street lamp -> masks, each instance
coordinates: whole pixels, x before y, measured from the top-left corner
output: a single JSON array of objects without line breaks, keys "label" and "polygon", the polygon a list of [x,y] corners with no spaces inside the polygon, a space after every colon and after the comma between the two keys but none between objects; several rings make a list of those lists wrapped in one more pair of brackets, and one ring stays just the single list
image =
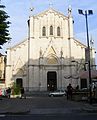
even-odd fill
[{"label": "street lamp", "polygon": [[87,45],[88,53],[88,59],[87,60],[88,64],[89,78],[89,89],[90,97],[89,95],[90,99],[89,98],[90,102],[89,100],[90,104],[92,104],[92,91],[91,87],[92,89],[91,83],[92,85],[91,74],[90,61],[90,48],[89,41],[88,28],[88,22],[87,17],[88,15],[92,15],[93,13],[93,11],[91,10],[85,10],[85,12],[82,11],[84,10],[78,9],[79,14],[84,15],[86,20],[86,25],[87,39],[87,43],[88,47]]}]

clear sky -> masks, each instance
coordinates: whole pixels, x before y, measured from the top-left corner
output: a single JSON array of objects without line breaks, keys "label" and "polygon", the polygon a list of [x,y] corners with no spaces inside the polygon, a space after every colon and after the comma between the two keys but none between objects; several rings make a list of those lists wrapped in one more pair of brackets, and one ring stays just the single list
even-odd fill
[{"label": "clear sky", "polygon": [[[91,39],[91,36],[94,41],[94,46],[96,49],[97,52],[97,37],[96,38],[97,32],[97,0],[1,0],[1,3],[6,6],[6,11],[10,17],[11,24],[10,27],[10,34],[12,39],[10,44],[6,44],[7,47],[11,45],[13,45],[23,40],[27,37],[28,30],[27,25],[27,21],[29,17],[30,13],[30,7],[34,7],[34,10],[32,14],[35,14],[40,12],[49,8],[49,1],[52,1],[52,4],[53,8],[61,12],[65,15],[67,15],[68,11],[68,6],[71,5],[72,7],[72,13],[74,21],[74,34],[75,38],[79,39],[81,43],[87,44],[86,35],[85,18],[83,15],[79,15],[78,13],[78,9],[87,10],[93,10],[93,15],[88,16],[88,19],[89,35]],[[97,53],[96,54],[96,62],[97,60]],[[5,46],[4,48],[6,48]]]}]

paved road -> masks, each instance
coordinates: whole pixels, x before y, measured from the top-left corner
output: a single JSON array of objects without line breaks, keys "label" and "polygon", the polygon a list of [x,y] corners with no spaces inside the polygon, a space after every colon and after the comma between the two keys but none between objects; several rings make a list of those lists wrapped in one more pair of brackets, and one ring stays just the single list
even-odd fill
[{"label": "paved road", "polygon": [[36,113],[36,115],[49,114],[49,115],[52,114],[56,114],[73,113],[88,112],[86,111],[93,112],[91,111],[96,112],[97,112],[97,106],[95,107],[91,106],[88,104],[80,103],[82,102],[68,101],[67,102],[66,97],[31,97],[33,98],[22,99],[16,98],[18,99],[4,99],[0,101],[0,113],[2,114],[6,113],[4,114],[29,114],[27,113],[35,115]]},{"label": "paved road", "polygon": [[79,110],[83,107],[85,107],[81,105],[83,104],[79,104],[73,101],[67,101],[65,97],[31,97],[33,98],[21,99],[4,99],[1,101],[0,102],[0,112],[3,113],[5,112],[3,111],[11,113],[18,112],[18,113],[21,112],[21,113],[23,112],[30,111],[30,114],[45,114],[60,113],[65,113],[72,112],[74,110]]}]

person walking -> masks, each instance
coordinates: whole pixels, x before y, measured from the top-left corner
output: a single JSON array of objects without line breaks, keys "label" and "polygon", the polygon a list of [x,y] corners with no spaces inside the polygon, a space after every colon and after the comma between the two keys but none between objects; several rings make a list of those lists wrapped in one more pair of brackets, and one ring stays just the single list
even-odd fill
[{"label": "person walking", "polygon": [[11,88],[9,86],[7,90],[6,89],[7,95],[7,97],[10,98],[11,92]]},{"label": "person walking", "polygon": [[70,98],[72,101],[72,93],[73,89],[70,83],[67,87],[67,100]]},{"label": "person walking", "polygon": [[26,98],[25,95],[24,87],[21,87],[20,90],[21,94],[21,98],[24,98],[22,97]]}]

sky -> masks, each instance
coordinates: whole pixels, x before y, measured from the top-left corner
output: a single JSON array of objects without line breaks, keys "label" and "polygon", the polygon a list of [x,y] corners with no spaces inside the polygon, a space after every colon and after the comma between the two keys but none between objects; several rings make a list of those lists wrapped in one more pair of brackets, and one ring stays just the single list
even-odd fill
[{"label": "sky", "polygon": [[[28,34],[27,20],[28,20],[30,15],[39,13],[48,9],[49,8],[49,4],[51,1],[52,5],[52,6],[55,10],[59,11],[65,15],[69,14],[68,13],[68,8],[70,4],[72,8],[72,14],[74,21],[74,37],[84,44],[87,45],[86,31],[85,16],[83,15],[79,15],[78,13],[78,9],[82,9],[83,11],[88,10],[93,10],[93,15],[89,15],[88,18],[89,37],[91,40],[91,37],[94,41],[94,46],[97,52],[97,39],[96,34],[97,36],[97,0],[1,0],[1,4],[2,4],[6,6],[5,10],[10,17],[9,20],[11,23],[9,30],[11,38],[11,42],[4,45],[2,50],[3,52],[6,51],[6,48],[14,45],[18,43],[28,37],[27,33]],[[34,9],[33,13],[30,12],[30,8],[34,8]],[[97,60],[97,53],[96,54],[96,62]]]}]

